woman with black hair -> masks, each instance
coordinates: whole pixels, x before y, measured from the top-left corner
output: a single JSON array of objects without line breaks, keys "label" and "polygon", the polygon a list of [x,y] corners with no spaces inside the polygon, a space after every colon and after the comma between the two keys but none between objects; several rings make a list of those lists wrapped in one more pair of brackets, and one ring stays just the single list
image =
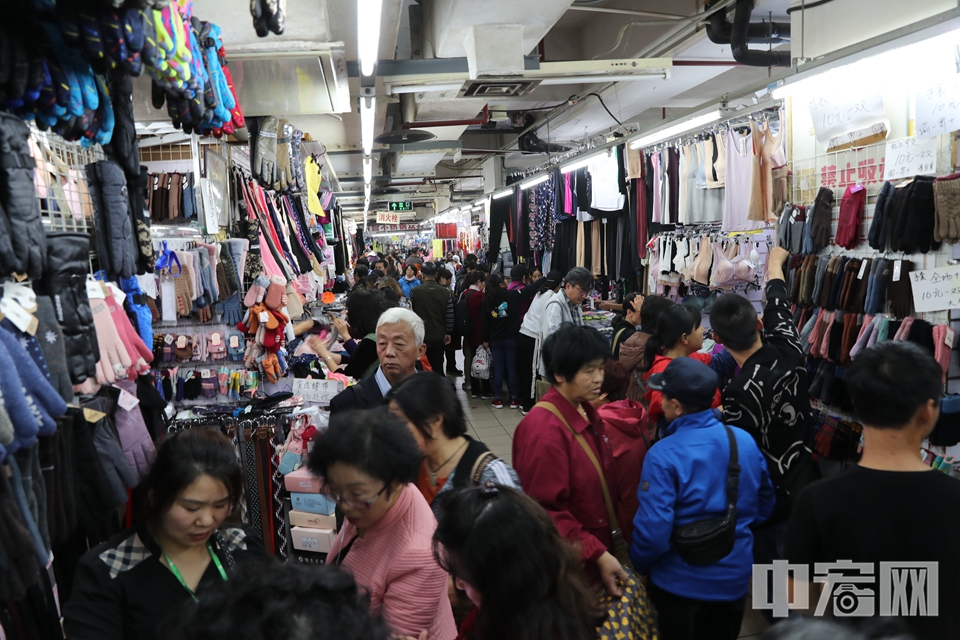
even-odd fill
[{"label": "woman with black hair", "polygon": [[160,625],[182,605],[220,587],[240,564],[266,560],[263,544],[239,528],[222,526],[240,499],[242,490],[242,474],[233,444],[219,432],[203,429],[192,429],[170,436],[164,442],[144,483],[146,506],[137,525],[89,551],[80,560],[71,597],[64,609],[65,629],[70,640],[146,640],[157,638]]},{"label": "woman with black hair", "polygon": [[520,328],[520,292],[508,290],[504,278],[498,271],[487,278],[481,315],[482,321],[483,344],[492,351],[492,385],[494,398],[491,402],[492,408],[501,409],[504,405],[501,399],[504,380],[506,378],[510,395],[510,409],[519,409],[519,373],[517,367],[517,340]]},{"label": "woman with black hair", "polygon": [[383,407],[365,411],[352,411],[334,414],[328,429],[316,437],[307,468],[323,480],[325,493],[341,507],[345,520],[326,561],[349,570],[369,595],[372,614],[383,616],[393,633],[417,638],[423,630],[431,640],[452,640],[457,635],[447,591],[447,573],[433,561],[431,540],[437,522],[428,504],[414,484],[424,456],[404,423]]},{"label": "woman with black hair", "polygon": [[[672,360],[679,357],[692,357],[710,366],[713,359],[711,355],[699,352],[703,345],[703,330],[700,311],[695,307],[684,304],[675,304],[663,310],[659,315],[656,333],[649,337],[645,346],[645,359],[652,365],[644,375],[645,380],[655,373],[663,372]],[[659,391],[648,390],[644,398],[647,403],[651,428],[656,430],[663,415],[661,404],[663,396]],[[712,407],[719,407],[722,399],[718,388]]]},{"label": "woman with black hair", "polygon": [[466,288],[456,300],[462,314],[463,308],[461,304],[466,299],[467,326],[463,341],[465,389],[470,391],[473,398],[488,397],[492,396],[489,380],[482,380],[472,376],[472,363],[477,349],[483,342],[482,311],[486,281],[486,274],[478,270],[474,270],[467,274],[462,280]]},{"label": "woman with black hair", "polygon": [[390,411],[405,421],[423,454],[416,485],[437,514],[441,513],[444,494],[460,488],[482,484],[487,480],[519,489],[521,484],[516,473],[506,462],[492,454],[484,444],[467,435],[467,423],[462,406],[452,386],[446,378],[431,372],[420,372],[406,378],[396,385],[387,396]]},{"label": "woman with black hair", "polygon": [[[646,357],[646,345],[649,339],[656,331],[660,314],[667,307],[674,305],[673,301],[663,296],[657,295],[650,295],[643,299],[639,309],[640,326],[632,335],[620,341],[619,352],[619,360],[630,374],[630,378],[627,394],[628,399],[639,402],[643,402],[646,386],[641,376],[649,370],[651,364]],[[633,307],[637,307],[635,298]]]},{"label": "woman with black hair", "polygon": [[595,595],[588,585],[575,550],[561,538],[551,518],[535,501],[508,487],[490,483],[451,494],[434,535],[434,554],[438,563],[453,575],[458,588],[464,591],[476,607],[461,626],[461,637],[476,640],[592,640],[597,637],[597,625],[603,614],[595,605]]},{"label": "woman with black hair", "polygon": [[[346,304],[347,317],[346,322],[334,320],[335,325],[342,340],[349,359],[342,373],[358,380],[363,379],[375,371],[379,363],[377,352],[376,335],[376,327],[380,316],[387,305],[386,299],[381,291],[372,288],[356,290],[348,296]],[[324,361],[331,371],[336,371],[344,360],[340,354],[332,353],[318,336],[312,336],[307,339],[309,347]],[[359,340],[351,336],[360,336]]]}]

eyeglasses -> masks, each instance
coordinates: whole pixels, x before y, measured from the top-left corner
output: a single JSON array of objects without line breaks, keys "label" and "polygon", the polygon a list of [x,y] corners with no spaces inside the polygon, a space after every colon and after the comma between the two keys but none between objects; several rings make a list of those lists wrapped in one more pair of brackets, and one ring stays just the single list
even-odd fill
[{"label": "eyeglasses", "polygon": [[357,510],[369,510],[376,501],[387,489],[389,485],[385,484],[383,488],[375,494],[373,498],[367,499],[349,499],[345,498],[337,492],[332,490],[329,486],[325,486],[323,490],[323,494],[338,504]]},{"label": "eyeglasses", "polygon": [[584,298],[588,296],[590,292],[583,289],[579,286],[577,285],[573,285],[574,287],[579,293]]}]

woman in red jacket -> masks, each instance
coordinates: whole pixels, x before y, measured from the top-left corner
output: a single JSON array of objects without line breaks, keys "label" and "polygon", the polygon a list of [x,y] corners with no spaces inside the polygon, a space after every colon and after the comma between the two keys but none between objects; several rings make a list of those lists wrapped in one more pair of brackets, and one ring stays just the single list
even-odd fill
[{"label": "woman in red jacket", "polygon": [[623,557],[622,529],[629,521],[621,523],[619,516],[609,517],[611,509],[616,515],[619,492],[613,454],[600,417],[590,402],[599,397],[604,375],[603,364],[610,356],[609,343],[594,329],[565,323],[543,343],[542,352],[550,389],[519,424],[514,435],[512,461],[524,488],[550,515],[562,537],[578,548],[588,576],[595,581],[601,581],[611,595],[620,597],[620,585],[628,579],[621,562],[614,554]]}]

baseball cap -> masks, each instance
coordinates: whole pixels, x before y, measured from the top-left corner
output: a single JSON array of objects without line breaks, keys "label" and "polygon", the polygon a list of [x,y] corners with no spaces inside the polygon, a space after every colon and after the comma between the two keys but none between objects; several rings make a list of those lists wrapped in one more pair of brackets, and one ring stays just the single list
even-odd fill
[{"label": "baseball cap", "polygon": [[647,382],[648,388],[661,392],[679,401],[684,405],[699,406],[709,406],[713,401],[718,385],[718,375],[706,365],[695,359],[688,357],[678,357],[671,362],[663,372],[651,375]]},{"label": "baseball cap", "polygon": [[437,274],[438,268],[436,264],[432,262],[427,262],[422,265],[421,274],[427,276],[434,276]]},{"label": "baseball cap", "polygon": [[563,279],[564,275],[560,270],[552,270],[546,275],[547,284],[549,288],[553,288],[557,286]]}]

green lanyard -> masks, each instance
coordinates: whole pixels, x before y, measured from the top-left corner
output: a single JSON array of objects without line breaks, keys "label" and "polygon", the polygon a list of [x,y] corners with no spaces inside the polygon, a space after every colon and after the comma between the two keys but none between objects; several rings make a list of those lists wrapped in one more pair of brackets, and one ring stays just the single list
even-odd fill
[{"label": "green lanyard", "polygon": [[[194,601],[199,602],[195,594],[186,583],[181,574],[170,557],[163,551],[163,555],[168,564],[169,568],[178,581],[188,592]],[[209,542],[206,546],[211,558],[217,569],[223,581],[227,581],[228,577],[218,557],[214,552]]]}]

